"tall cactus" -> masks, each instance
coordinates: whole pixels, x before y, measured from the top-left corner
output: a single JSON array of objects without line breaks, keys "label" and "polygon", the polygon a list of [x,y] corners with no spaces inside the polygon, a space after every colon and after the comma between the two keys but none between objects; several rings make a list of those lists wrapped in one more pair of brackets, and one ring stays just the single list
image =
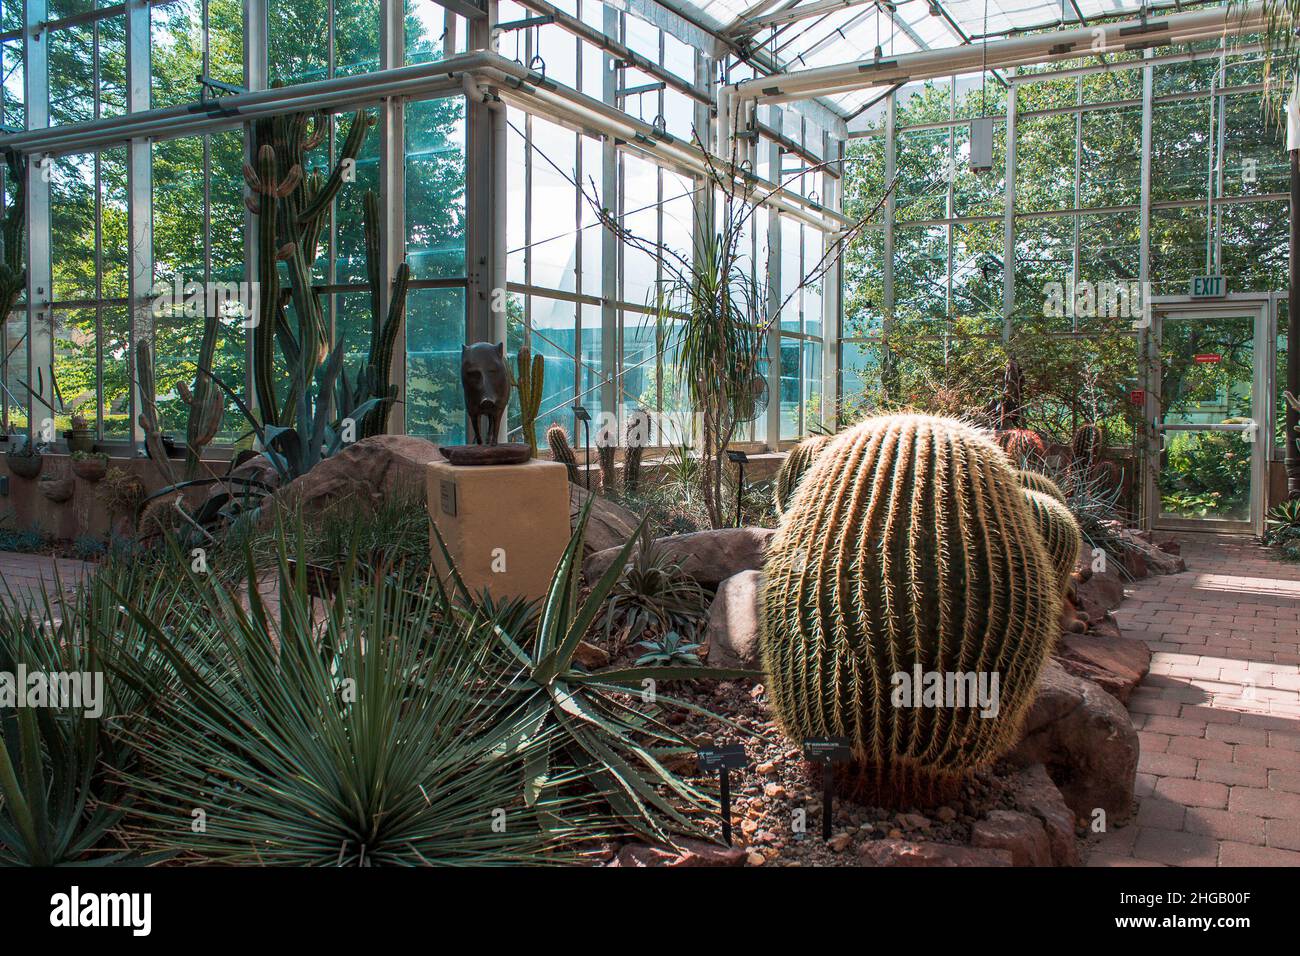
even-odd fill
[{"label": "tall cactus", "polygon": [[651,441],[651,419],[648,411],[639,408],[632,412],[627,421],[625,439],[626,447],[624,467],[624,486],[626,493],[637,494],[640,488],[641,468],[645,448]]},{"label": "tall cactus", "polygon": [[1052,479],[1041,473],[1032,470],[1022,469],[1016,472],[1017,477],[1023,488],[1042,493],[1054,498],[1063,504],[1067,504],[1066,496],[1060,487]]},{"label": "tall cactus", "polygon": [[823,435],[814,435],[807,438],[791,449],[778,471],[774,492],[774,500],[778,514],[784,512],[788,507],[800,482],[818,455],[831,440],[831,436]]},{"label": "tall cactus", "polygon": [[368,189],[363,200],[363,227],[368,279],[371,292],[371,325],[368,357],[365,367],[359,370],[351,399],[353,406],[372,397],[379,400],[378,405],[365,415],[360,431],[362,437],[369,437],[386,432],[388,417],[398,392],[397,386],[391,382],[391,371],[395,344],[405,311],[410,275],[409,265],[404,261],[397,265],[387,310],[383,310],[379,204],[378,196]]},{"label": "tall cactus", "polygon": [[[770,546],[765,568],[761,648],[773,709],[783,731],[794,740],[823,735],[848,738],[858,769],[858,783],[883,800],[923,792],[946,791],[971,768],[986,766],[1015,744],[1042,665],[1057,637],[1060,603],[1053,566],[1036,534],[1029,506],[1003,452],[979,431],[958,421],[913,415],[870,419],[841,434],[814,462]],[[914,706],[898,689],[917,669],[949,678],[972,675],[998,680],[996,716],[967,699],[966,706]]]},{"label": "tall cactus", "polygon": [[521,424],[525,440],[530,449],[531,458],[538,457],[538,446],[536,432],[536,424],[544,389],[545,365],[542,355],[532,355],[530,348],[525,345],[520,347],[517,356],[517,366],[516,385],[519,395]]},{"label": "tall cactus", "polygon": [[136,372],[141,404],[138,422],[145,435],[145,442],[150,458],[166,485],[176,484],[175,475],[162,440],[162,433],[156,403],[156,383],[153,360],[148,341],[142,340],[136,343]]},{"label": "tall cactus", "polygon": [[576,456],[572,447],[565,429],[560,424],[553,424],[548,428],[546,436],[554,460],[565,465],[568,475],[568,480],[575,484],[581,483],[576,461]]},{"label": "tall cactus", "polygon": [[1061,502],[1047,493],[1027,489],[1023,492],[1031,508],[1035,526],[1054,567],[1060,591],[1064,593],[1070,586],[1072,573],[1077,565],[1082,538],[1078,524],[1067,507]]},{"label": "tall cactus", "polygon": [[608,437],[598,444],[597,452],[599,465],[602,477],[602,490],[607,495],[617,493],[618,479],[616,461],[617,448]]}]

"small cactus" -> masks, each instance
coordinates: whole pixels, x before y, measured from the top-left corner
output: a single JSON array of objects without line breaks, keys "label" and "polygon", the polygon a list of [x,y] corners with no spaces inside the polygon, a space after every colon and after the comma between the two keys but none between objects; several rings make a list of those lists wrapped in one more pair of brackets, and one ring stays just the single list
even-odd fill
[{"label": "small cactus", "polygon": [[597,449],[599,465],[602,477],[602,490],[607,495],[617,492],[617,474],[616,459],[617,447],[611,442],[606,440],[599,443]]},{"label": "small cactus", "polygon": [[782,513],[787,509],[801,480],[818,455],[831,440],[831,436],[823,435],[814,435],[807,438],[789,451],[778,472],[774,490],[774,499],[777,512]]},{"label": "small cactus", "polygon": [[1056,499],[1063,504],[1067,504],[1066,496],[1059,486],[1051,479],[1042,473],[1030,470],[1022,469],[1017,472],[1017,476],[1023,488],[1045,494]]},{"label": "small cactus", "polygon": [[553,424],[547,429],[546,437],[554,460],[565,465],[568,475],[568,480],[575,484],[581,483],[576,461],[576,457],[565,429],[560,424]]},{"label": "small cactus", "polygon": [[1089,423],[1081,426],[1075,431],[1072,442],[1072,452],[1074,461],[1083,463],[1089,466],[1098,459],[1105,445],[1104,433],[1099,425]]},{"label": "small cactus", "polygon": [[1055,569],[1059,587],[1063,594],[1071,585],[1071,575],[1076,566],[1082,539],[1079,527],[1073,516],[1064,504],[1050,495],[1043,492],[1025,489],[1023,493],[1031,508],[1036,528]]},{"label": "small cactus", "polygon": [[[1004,453],[979,430],[954,420],[912,415],[872,418],[841,434],[816,457],[769,547],[765,569],[760,647],[775,717],[790,739],[835,735],[849,739],[861,786],[895,802],[907,793],[948,791],[972,769],[988,765],[1015,745],[1041,669],[1058,635],[1061,602],[1055,570],[1037,534],[1029,504]],[[997,681],[997,712],[991,715],[977,706],[913,706],[899,700],[900,680],[916,671]]]}]

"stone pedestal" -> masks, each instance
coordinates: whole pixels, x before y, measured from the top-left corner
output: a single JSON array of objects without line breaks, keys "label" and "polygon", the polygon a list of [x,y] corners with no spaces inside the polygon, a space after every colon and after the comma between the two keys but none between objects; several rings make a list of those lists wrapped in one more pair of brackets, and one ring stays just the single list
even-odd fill
[{"label": "stone pedestal", "polygon": [[[544,596],[557,564],[571,538],[567,470],[561,463],[533,459],[517,465],[455,466],[438,459],[427,466],[428,510],[463,580],[477,598],[485,588],[496,599],[519,597],[532,599]],[[431,548],[436,569],[441,574],[447,574],[446,562],[431,529]]]}]

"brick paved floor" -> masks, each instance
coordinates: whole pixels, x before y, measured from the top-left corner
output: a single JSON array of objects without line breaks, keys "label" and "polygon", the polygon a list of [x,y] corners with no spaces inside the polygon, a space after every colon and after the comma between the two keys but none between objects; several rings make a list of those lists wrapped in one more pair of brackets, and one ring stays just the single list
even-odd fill
[{"label": "brick paved floor", "polygon": [[0,602],[41,600],[42,586],[53,597],[58,593],[60,585],[65,589],[72,589],[90,566],[78,560],[12,552],[0,552]]},{"label": "brick paved floor", "polygon": [[1300,866],[1300,565],[1281,562],[1246,536],[1177,534],[1189,570],[1177,575],[1151,577],[1133,584],[1116,615],[1126,635],[1145,639],[1153,652],[1151,672],[1133,694],[1128,706],[1142,743],[1136,786],[1140,802],[1134,822],[1093,839],[1087,865]]}]

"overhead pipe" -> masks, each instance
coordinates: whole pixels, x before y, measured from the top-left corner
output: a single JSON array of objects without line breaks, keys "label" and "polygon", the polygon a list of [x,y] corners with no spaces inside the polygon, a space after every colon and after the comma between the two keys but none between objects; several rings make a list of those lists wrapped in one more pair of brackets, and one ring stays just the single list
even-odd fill
[{"label": "overhead pipe", "polygon": [[[1100,52],[1123,52],[1254,32],[1264,25],[1264,5],[1256,3],[1238,10],[1224,7],[1180,13],[1166,17],[1121,21],[941,49],[919,51],[881,59],[870,59],[746,80],[726,87],[728,95],[739,99],[782,102],[953,75],[1090,56]],[[1106,46],[1100,51],[1094,47],[1100,30]]]}]

